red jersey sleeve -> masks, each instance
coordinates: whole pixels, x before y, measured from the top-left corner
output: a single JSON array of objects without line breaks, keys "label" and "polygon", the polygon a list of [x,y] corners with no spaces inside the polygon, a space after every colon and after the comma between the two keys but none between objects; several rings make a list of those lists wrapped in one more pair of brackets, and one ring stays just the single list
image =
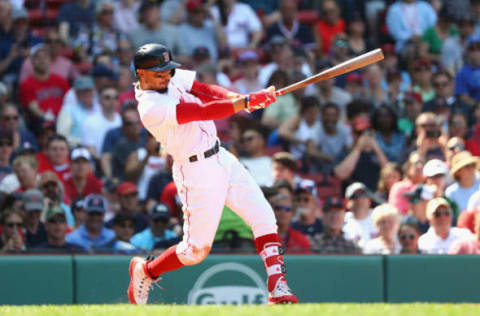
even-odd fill
[{"label": "red jersey sleeve", "polygon": [[220,86],[216,85],[211,85],[201,82],[195,80],[190,91],[194,95],[204,102],[210,102],[222,99],[226,99],[228,94],[228,93],[232,92]]},{"label": "red jersey sleeve", "polygon": [[235,109],[231,100],[218,100],[220,101],[215,101],[205,104],[202,106],[196,103],[178,103],[176,110],[176,115],[178,124],[183,124],[194,121],[215,120],[227,117],[235,113]]}]

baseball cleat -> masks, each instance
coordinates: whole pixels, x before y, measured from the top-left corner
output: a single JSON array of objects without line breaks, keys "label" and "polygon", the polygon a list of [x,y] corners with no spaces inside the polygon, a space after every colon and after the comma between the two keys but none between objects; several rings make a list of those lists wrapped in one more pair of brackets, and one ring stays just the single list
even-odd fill
[{"label": "baseball cleat", "polygon": [[147,260],[140,257],[133,257],[130,262],[129,271],[130,279],[130,283],[127,291],[130,304],[139,304],[143,305],[147,303],[148,299],[149,291],[152,287],[152,282],[156,282],[160,280],[159,278],[153,280],[149,275],[146,270],[147,266]]},{"label": "baseball cleat", "polygon": [[277,281],[277,282],[273,290],[269,294],[268,300],[268,304],[294,304],[298,303],[298,299],[293,293],[289,287],[288,287],[286,279],[284,277],[280,277]]}]

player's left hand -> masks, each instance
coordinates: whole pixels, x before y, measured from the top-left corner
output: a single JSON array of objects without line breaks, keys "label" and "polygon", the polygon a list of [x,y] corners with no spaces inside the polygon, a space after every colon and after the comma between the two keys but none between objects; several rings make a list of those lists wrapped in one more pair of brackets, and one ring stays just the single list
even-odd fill
[{"label": "player's left hand", "polygon": [[251,94],[248,97],[248,101],[245,110],[250,113],[254,111],[259,109],[266,108],[272,103],[276,101],[275,91],[275,87],[271,86],[266,89],[262,90],[259,92]]}]

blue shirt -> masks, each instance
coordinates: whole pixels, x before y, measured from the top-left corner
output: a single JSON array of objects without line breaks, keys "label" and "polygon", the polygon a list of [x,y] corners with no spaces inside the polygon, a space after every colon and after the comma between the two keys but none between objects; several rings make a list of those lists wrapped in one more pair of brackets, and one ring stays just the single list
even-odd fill
[{"label": "blue shirt", "polygon": [[450,199],[457,203],[459,210],[459,214],[467,209],[469,199],[473,194],[479,190],[480,184],[480,180],[477,179],[474,183],[474,185],[468,188],[460,186],[458,182],[456,182],[447,187],[445,191],[445,196]]},{"label": "blue shirt", "polygon": [[457,95],[465,94],[475,99],[476,100],[480,100],[480,67],[473,67],[467,63],[458,73],[456,79],[456,84],[455,91]]},{"label": "blue shirt", "polygon": [[391,137],[390,142],[387,143],[380,133],[378,131],[376,134],[376,140],[380,148],[387,157],[389,161],[396,162],[399,158],[404,149],[405,145],[405,137],[403,134],[396,132],[393,133]]},{"label": "blue shirt", "polygon": [[154,249],[154,246],[160,243],[165,242],[165,248],[176,243],[179,237],[171,230],[166,229],[163,236],[159,237],[155,237],[149,227],[141,232],[136,234],[130,239],[130,243],[136,247],[139,248],[150,251],[150,250]]},{"label": "blue shirt", "polygon": [[72,244],[78,245],[79,246],[86,250],[97,248],[101,248],[106,247],[108,243],[112,241],[115,237],[115,233],[110,229],[103,227],[100,234],[96,239],[92,239],[86,229],[84,224],[77,229],[70,233],[66,237],[66,241]]}]

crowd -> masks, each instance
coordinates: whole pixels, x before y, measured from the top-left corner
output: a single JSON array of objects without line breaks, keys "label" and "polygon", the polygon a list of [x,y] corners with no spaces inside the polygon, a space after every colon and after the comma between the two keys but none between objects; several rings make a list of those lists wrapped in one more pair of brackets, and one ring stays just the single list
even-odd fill
[{"label": "crowd", "polygon": [[[262,189],[274,211],[283,247],[289,253],[356,254],[480,254],[480,97],[480,1],[476,0],[373,0],[363,1],[341,0],[205,0],[57,0],[0,0],[0,252],[158,253],[182,239],[183,212],[171,174],[172,159],[141,125],[134,96],[131,63],[135,50],[144,43],[157,42],[167,45],[183,68],[196,70],[198,80],[223,86],[244,95],[271,85],[281,88],[379,46],[386,58],[375,65],[283,95],[267,109],[215,121],[222,145],[239,158]],[[254,252],[252,231],[240,218],[225,206],[212,252]],[[40,26],[30,20],[39,9],[56,14],[53,23]],[[51,12],[52,2],[59,6]]]}]

